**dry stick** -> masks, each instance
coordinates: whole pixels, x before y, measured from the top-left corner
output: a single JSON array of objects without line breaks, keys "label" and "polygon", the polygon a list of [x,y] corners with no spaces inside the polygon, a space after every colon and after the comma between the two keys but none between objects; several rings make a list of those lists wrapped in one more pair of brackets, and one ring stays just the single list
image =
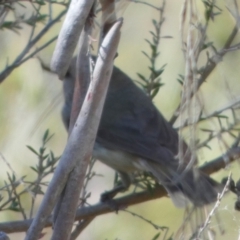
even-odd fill
[{"label": "dry stick", "polygon": [[215,212],[218,208],[224,195],[225,195],[228,190],[230,184],[231,178],[231,172],[228,177],[227,183],[226,184],[223,190],[222,189],[222,193],[218,195],[218,197],[217,201],[212,209],[208,215],[203,225],[199,230],[197,235],[196,240],[200,240],[201,239],[200,237],[203,232],[207,227],[210,223],[212,217]]},{"label": "dry stick", "polygon": [[[147,190],[138,193],[134,193],[120,198],[114,199],[114,205],[119,207],[124,206],[124,207],[133,205],[160,198],[166,196],[167,194],[165,190],[162,186],[158,185],[151,192],[151,193]],[[200,170],[209,175],[220,170],[221,169],[226,167],[226,157],[229,163],[234,161],[240,157],[240,147],[235,147],[231,149],[224,155],[212,160],[201,167]],[[86,218],[94,217],[105,214],[110,213],[114,211],[108,203],[99,203],[89,207],[84,207],[77,210],[75,220],[88,219]],[[33,218],[28,220],[12,221],[10,222],[0,223],[0,231],[3,231],[7,233],[22,232],[26,231],[29,227],[33,221]],[[51,217],[47,218],[45,226],[48,227],[52,226],[52,222]]]},{"label": "dry stick", "polygon": [[[77,59],[77,80],[75,84],[73,103],[71,114],[69,133],[71,132],[72,127],[75,122],[78,113],[80,109],[85,96],[90,81],[89,66],[89,61],[87,61],[86,57],[89,53],[88,35],[82,41],[86,43],[81,49],[79,55]],[[102,7],[102,19],[103,17],[102,26],[102,34],[100,42],[99,46],[100,45],[108,32],[116,21],[115,6],[114,0],[100,0]],[[90,218],[86,219],[76,227],[70,238],[75,239],[83,230],[86,226],[90,224],[95,217]],[[93,5],[90,15],[89,19],[86,23],[85,28],[88,28],[89,36],[91,30],[90,25],[91,19],[90,21],[91,16],[94,16],[94,7]],[[69,211],[69,203],[65,203],[66,211]],[[75,195],[76,194],[75,187],[72,189]],[[60,216],[59,219],[65,218]],[[81,69],[79,63],[81,61]],[[55,231],[58,232],[58,230]]]},{"label": "dry stick", "polygon": [[[79,189],[80,183],[85,177],[85,172],[83,176],[80,175],[80,169],[77,165],[72,172],[71,172],[66,186],[60,197],[54,210],[53,218],[54,226],[54,230],[52,239],[68,239],[70,235],[74,219],[80,193],[81,189]],[[90,81],[90,73],[88,51],[89,45],[89,41],[88,37],[90,36],[91,30],[90,18],[88,18],[85,25],[84,29],[81,34],[79,47],[80,48],[76,63],[76,69],[75,84],[74,91],[69,130],[69,137],[71,133],[74,125],[78,116],[86,95]],[[88,159],[86,159],[87,165],[88,163]]]},{"label": "dry stick", "polygon": [[[100,101],[101,97],[101,91],[106,91],[105,86],[102,87],[101,82],[96,95],[93,91],[93,87],[91,85],[83,105],[82,110],[78,117],[77,121],[70,136],[66,147],[61,158],[52,180],[50,183],[40,207],[34,220],[27,233],[26,240],[37,240],[48,218],[66,183],[69,174],[80,161],[84,159],[89,159],[95,139],[94,135],[98,126],[99,116],[101,108],[99,104],[103,105],[103,101]],[[120,35],[119,30],[122,24],[122,21],[118,21],[111,30],[105,39],[101,50],[101,54],[97,61],[92,82],[99,84],[99,79],[104,79],[105,74],[110,78],[111,69],[106,69],[102,71],[103,65],[110,67],[115,53],[113,49],[118,43]],[[109,38],[115,33],[115,37],[113,37],[111,43]],[[86,136],[85,140],[82,136]],[[106,56],[105,50],[108,54]],[[98,115],[98,118],[94,117]]]},{"label": "dry stick", "polygon": [[[93,78],[91,82],[80,113],[81,118],[81,122],[77,121],[73,129],[73,133],[77,125],[81,125],[83,129],[79,134],[79,138],[77,142],[84,153],[83,157],[75,167],[69,178],[65,191],[63,201],[61,204],[61,208],[58,214],[52,240],[64,240],[69,239],[75,216],[75,212],[77,208],[78,200],[84,181],[87,168],[95,140],[106,95],[113,67],[113,60],[116,53],[120,37],[120,29],[122,24],[122,20],[118,20],[112,27],[104,39],[99,51],[99,56],[97,59],[93,74]],[[84,140],[85,148],[80,145]]]},{"label": "dry stick", "polygon": [[[88,88],[90,81],[90,76],[89,59],[88,55],[89,41],[88,37],[89,37],[91,30],[91,26],[89,23],[89,19],[87,19],[84,29],[81,34],[79,41],[79,53],[77,59],[74,63],[76,68],[76,75],[71,77],[73,77],[75,82],[73,98],[73,102],[71,112],[70,124],[68,132],[70,137],[70,134],[78,116],[88,89]],[[53,217],[53,222],[55,222],[59,211],[64,193],[64,190],[63,192],[55,207]],[[75,208],[74,211],[75,213]]]},{"label": "dry stick", "polygon": [[69,67],[74,51],[76,48],[79,37],[84,25],[86,20],[93,5],[94,0],[72,0],[69,8],[64,22],[59,35],[55,50],[54,51],[51,64],[51,68],[53,72],[56,72],[60,79],[63,79]]},{"label": "dry stick", "polygon": [[[80,108],[83,101],[89,84],[90,83],[86,81],[86,79],[90,79],[89,70],[86,74],[86,69],[89,69],[89,61],[86,61],[86,55],[88,54],[89,46],[85,46],[80,53],[77,59],[77,61],[81,62],[86,66],[82,66],[81,69],[82,71],[77,73],[78,80],[75,84],[74,96],[73,101],[73,105],[71,114],[70,127],[69,132],[71,132],[72,125],[75,121],[75,117]],[[99,47],[108,32],[117,20],[116,18],[115,9],[115,4],[114,0],[100,0],[100,2],[102,6],[102,30],[100,39],[99,43]],[[84,219],[83,222],[79,223],[72,234],[71,235],[70,239],[76,239],[78,235],[80,235],[84,228],[88,226],[95,217],[91,217],[91,218]],[[91,11],[93,12],[92,15],[90,12],[90,17],[94,15],[94,10],[94,6]],[[80,66],[78,62],[76,66]],[[69,204],[66,204],[67,209]]]},{"label": "dry stick", "polygon": [[70,124],[68,132],[70,136],[70,134],[75,123],[83,103],[89,86],[90,80],[90,65],[89,63],[91,54],[90,51],[91,49],[89,43],[89,38],[91,35],[92,27],[92,23],[93,21],[92,16],[94,16],[94,12],[95,4],[93,4],[88,17],[85,24],[84,29],[80,37],[79,42],[79,51],[76,60],[75,64],[76,69],[75,71],[76,75],[74,76],[75,78],[75,83],[74,90],[72,107],[71,111]]},{"label": "dry stick", "polygon": [[[196,88],[199,89],[200,87],[210,74],[215,68],[222,58],[227,52],[226,49],[230,48],[230,46],[238,32],[238,28],[236,25],[233,30],[225,44],[223,48],[218,52],[210,59],[209,59],[208,63],[200,77],[198,81],[198,84]],[[169,122],[173,125],[177,119],[178,118],[181,106],[181,102],[179,105],[174,112],[174,113]]]},{"label": "dry stick", "polygon": [[87,168],[88,163],[89,159],[89,155],[86,155],[84,159],[82,159],[82,162],[76,166],[70,174],[69,178],[68,179],[67,184],[63,193],[64,194],[59,202],[57,210],[58,210],[56,219],[54,219],[54,225],[53,234],[51,239],[54,240],[67,240],[71,234],[71,230],[74,222],[76,210],[77,209],[78,201],[85,174],[84,170]]}]

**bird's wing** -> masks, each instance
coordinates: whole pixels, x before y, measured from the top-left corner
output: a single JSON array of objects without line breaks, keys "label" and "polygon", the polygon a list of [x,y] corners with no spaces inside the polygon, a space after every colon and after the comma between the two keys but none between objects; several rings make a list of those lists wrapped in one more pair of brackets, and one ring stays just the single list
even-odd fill
[{"label": "bird's wing", "polygon": [[[153,105],[147,108],[140,105],[132,106],[131,110],[117,109],[116,114],[113,118],[101,121],[97,136],[97,142],[108,148],[120,150],[128,152],[138,156],[144,159],[150,159],[159,162],[163,162],[176,159],[173,157],[177,154],[178,144],[178,134],[156,109]],[[103,111],[103,119],[106,116]],[[103,110],[107,112],[107,109]]]}]

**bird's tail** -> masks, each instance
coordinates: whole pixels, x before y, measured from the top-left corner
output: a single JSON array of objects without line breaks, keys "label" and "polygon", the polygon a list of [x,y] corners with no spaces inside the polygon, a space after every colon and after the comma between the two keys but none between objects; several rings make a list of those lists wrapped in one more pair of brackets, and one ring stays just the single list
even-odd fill
[{"label": "bird's tail", "polygon": [[195,168],[188,170],[183,171],[175,170],[170,171],[162,168],[160,165],[152,163],[148,161],[144,161],[144,165],[158,180],[160,184],[162,184],[167,191],[174,204],[175,205],[180,208],[185,207],[191,202],[194,206],[198,206],[198,207],[209,204],[217,200],[218,193],[222,192],[224,186],[198,170],[200,169]]}]

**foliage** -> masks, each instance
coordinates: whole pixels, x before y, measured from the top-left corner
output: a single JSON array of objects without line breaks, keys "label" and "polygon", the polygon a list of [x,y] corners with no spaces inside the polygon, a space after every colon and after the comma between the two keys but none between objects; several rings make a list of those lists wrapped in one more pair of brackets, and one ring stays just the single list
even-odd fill
[{"label": "foliage", "polygon": [[[236,25],[222,48],[218,49],[215,44],[208,36],[209,25],[215,23],[222,12],[214,0],[203,0],[204,12],[204,22],[197,20],[197,11],[192,1],[185,1],[181,18],[182,49],[185,60],[186,70],[184,74],[179,74],[177,81],[181,86],[181,100],[170,121],[173,125],[182,114],[187,112],[188,117],[180,123],[177,128],[180,133],[185,129],[189,130],[194,137],[192,147],[196,152],[200,149],[205,147],[211,149],[211,141],[218,139],[224,143],[226,150],[221,158],[216,159],[218,164],[208,168],[208,173],[210,174],[221,169],[223,164],[233,161],[240,156],[239,149],[240,136],[239,131],[239,117],[240,99],[231,102],[226,106],[207,115],[203,104],[198,103],[198,91],[226,54],[240,48],[240,43],[233,44],[236,39],[238,29]],[[0,84],[12,73],[12,71],[31,58],[55,41],[57,36],[52,38],[38,48],[36,46],[40,39],[63,17],[67,10],[68,2],[64,1],[51,1],[39,0],[35,1],[0,1],[0,31],[6,31],[10,30],[19,35],[26,25],[32,29],[26,46],[13,62],[6,65],[0,74]],[[32,219],[37,197],[43,195],[48,185],[47,179],[54,172],[59,157],[46,147],[53,135],[47,130],[43,136],[41,145],[37,150],[32,146],[26,146],[34,155],[37,161],[35,165],[30,167],[34,177],[30,182],[25,175],[18,180],[14,171],[7,174],[8,178],[0,189],[0,211],[12,211],[21,213],[23,220]],[[151,6],[159,12],[159,20],[152,20],[153,29],[150,33],[151,39],[145,39],[149,47],[149,52],[141,51],[149,62],[149,78],[140,73],[137,74],[140,80],[140,84],[148,96],[153,99],[164,85],[162,81],[166,64],[160,67],[156,64],[160,56],[159,48],[162,38],[165,42],[170,36],[162,36],[162,27],[165,21],[164,13],[166,1],[163,1],[161,8]],[[135,174],[134,191],[127,196],[139,196],[138,192],[149,193],[152,197],[159,187],[150,174],[146,173]],[[86,176],[85,182],[80,199],[80,206],[94,212],[94,206],[88,206],[88,199],[92,194],[86,190],[87,185],[92,178],[100,175],[93,171],[94,160],[92,160]],[[123,209],[117,210],[124,211],[143,220],[159,231],[152,239],[173,239],[173,235],[169,236],[166,227],[159,226],[147,219],[133,212]],[[82,230],[99,214],[96,210],[95,214],[78,221],[75,230],[75,236],[79,235]],[[218,130],[201,126],[202,123],[216,120]],[[52,9],[57,4],[64,9],[53,18]],[[202,221],[193,234],[200,236],[205,229],[200,228],[206,224]],[[22,201],[27,197],[31,202],[30,209],[24,209]],[[197,104],[201,105],[196,118],[192,118],[192,113]],[[32,14],[18,14],[18,9],[30,9]],[[204,138],[200,139],[194,135],[196,131],[204,132]],[[229,135],[232,139],[231,144],[225,144],[224,136]],[[233,188],[235,192],[239,197],[238,182]],[[119,185],[118,175],[116,175],[114,184]],[[14,20],[8,20],[8,16],[12,12]],[[205,56],[205,61],[200,61],[201,56]],[[48,13],[43,9],[48,6]],[[41,31],[37,31],[37,27],[41,27]],[[238,209],[239,199],[236,205]],[[238,17],[234,16],[238,22]]]},{"label": "foliage", "polygon": [[[64,1],[46,1],[42,0],[34,1],[11,1],[0,1],[0,31],[8,30],[12,31],[19,35],[23,29],[26,25],[30,26],[31,30],[29,36],[28,41],[25,47],[21,52],[10,64],[6,61],[6,66],[0,72],[0,83],[4,81],[12,72],[12,71],[31,58],[37,55],[41,51],[52,43],[57,39],[57,36],[51,38],[40,46],[36,46],[40,41],[49,31],[65,14],[67,10],[68,3]],[[52,9],[54,5],[59,5],[63,6],[63,10],[55,17],[53,17]],[[47,14],[43,12],[43,8],[48,5],[48,10]],[[14,20],[9,21],[8,18],[11,18],[12,14],[14,16]],[[37,26],[41,24],[41,30],[37,31]],[[24,14],[20,14],[21,11],[25,12]]]},{"label": "foliage", "polygon": [[160,43],[161,35],[161,28],[163,24],[165,19],[163,15],[166,2],[164,0],[162,6],[158,11],[159,11],[159,21],[153,20],[152,21],[154,27],[154,31],[150,31],[151,36],[152,34],[152,39],[150,40],[146,39],[151,51],[151,55],[150,55],[144,51],[141,52],[146,56],[150,63],[150,66],[148,67],[150,71],[150,76],[147,78],[143,76],[143,75],[139,73],[137,74],[139,78],[144,82],[140,83],[145,91],[151,98],[152,99],[156,96],[160,89],[164,84],[161,81],[161,76],[164,71],[166,64],[160,68],[161,69],[156,68],[156,62],[159,57],[160,53],[158,51]]},{"label": "foliage", "polygon": [[[42,140],[42,144],[38,150],[36,150],[30,146],[26,146],[35,156],[37,160],[37,164],[34,166],[29,166],[34,173],[35,177],[31,180],[26,180],[26,176],[24,176],[19,179],[17,179],[15,172],[7,173],[9,179],[4,181],[4,186],[0,188],[0,211],[4,211],[9,210],[22,213],[23,219],[33,218],[33,210],[35,205],[35,201],[38,195],[44,194],[44,188],[48,185],[48,181],[45,179],[49,176],[54,172],[59,157],[56,157],[52,151],[48,151],[46,145],[52,137],[54,135],[50,135],[49,130],[46,131],[43,136]],[[31,204],[29,216],[27,216],[26,211],[22,205],[22,201],[26,201],[26,196],[31,199]]]}]

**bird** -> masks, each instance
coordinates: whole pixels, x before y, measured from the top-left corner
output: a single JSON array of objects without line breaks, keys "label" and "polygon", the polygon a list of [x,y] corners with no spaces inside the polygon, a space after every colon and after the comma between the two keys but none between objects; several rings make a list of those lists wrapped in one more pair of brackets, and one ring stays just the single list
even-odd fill
[{"label": "bird", "polygon": [[[95,142],[93,149],[92,156],[117,171],[121,178],[122,184],[116,187],[112,190],[102,195],[102,200],[111,199],[120,191],[124,191],[128,189],[132,182],[132,174],[136,172],[148,172],[164,187],[176,207],[182,208],[191,203],[196,207],[200,207],[211,203],[217,200],[218,193],[223,189],[223,186],[199,170],[196,165],[191,166],[190,162],[194,154],[190,149],[183,139],[180,138],[178,133],[155,106],[150,98],[141,88],[136,85],[128,75],[114,65],[99,126]],[[67,130],[70,123],[70,119],[76,73],[76,59],[74,57],[63,81],[64,104],[62,110],[62,119]],[[179,141],[181,141],[181,151],[179,151]]]}]

